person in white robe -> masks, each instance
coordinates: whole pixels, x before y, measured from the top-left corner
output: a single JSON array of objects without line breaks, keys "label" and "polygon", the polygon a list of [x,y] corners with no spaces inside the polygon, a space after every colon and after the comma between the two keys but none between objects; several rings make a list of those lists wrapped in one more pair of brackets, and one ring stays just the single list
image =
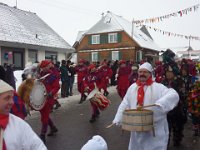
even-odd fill
[{"label": "person in white robe", "polygon": [[[165,86],[152,80],[152,72],[153,70],[152,65],[146,62],[139,67],[138,74],[138,81],[130,86],[125,96],[118,109],[115,117],[113,121],[113,123],[117,125],[121,125],[124,110],[129,109],[137,109],[139,104],[140,107],[143,106],[156,104],[154,105],[156,106],[145,108],[153,111],[153,117],[155,136],[154,135],[152,131],[139,132],[133,131],[131,133],[129,145],[129,150],[166,150],[167,148],[169,133],[168,128],[167,117],[167,113],[174,108],[177,104],[179,100],[179,98],[178,94],[174,89],[165,87]],[[139,100],[141,96],[141,92],[138,92],[140,88],[141,84],[143,87],[143,99],[142,104]],[[151,84],[147,84],[148,81]]]},{"label": "person in white robe", "polygon": [[20,118],[9,113],[12,106],[14,102],[13,101],[13,88],[2,80],[0,80],[0,150],[47,150],[46,146],[45,146],[41,140],[28,124],[23,120]]}]

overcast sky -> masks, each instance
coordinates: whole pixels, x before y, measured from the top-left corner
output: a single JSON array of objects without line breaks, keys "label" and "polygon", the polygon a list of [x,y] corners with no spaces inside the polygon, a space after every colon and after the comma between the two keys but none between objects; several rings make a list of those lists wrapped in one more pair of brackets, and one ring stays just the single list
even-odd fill
[{"label": "overcast sky", "polygon": [[[41,18],[53,29],[61,36],[71,45],[73,45],[75,41],[78,31],[88,30],[90,28],[100,20],[102,12],[106,13],[108,10],[115,14],[120,15],[126,19],[130,21],[134,20],[143,19],[161,16],[176,12],[200,3],[200,0],[17,0],[17,8],[24,10],[34,12]],[[200,8],[195,12],[193,11],[188,14],[181,17],[171,17],[170,19],[166,19],[161,22],[157,23],[145,24],[149,26],[158,28],[162,30],[185,35],[189,35],[196,36],[200,37]],[[149,30],[154,40],[161,48],[174,47],[181,47],[189,45],[189,41],[184,38],[163,35],[160,33],[153,30]],[[200,50],[200,40],[191,40],[191,46],[195,49]],[[6,3],[10,6],[16,6],[16,0],[0,0],[0,2]]]}]

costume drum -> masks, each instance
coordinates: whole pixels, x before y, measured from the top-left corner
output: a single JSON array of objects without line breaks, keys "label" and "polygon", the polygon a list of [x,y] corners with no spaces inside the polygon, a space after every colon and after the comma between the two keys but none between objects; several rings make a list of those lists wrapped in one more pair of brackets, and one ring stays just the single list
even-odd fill
[{"label": "costume drum", "polygon": [[152,131],[153,129],[153,112],[151,110],[141,109],[143,110],[132,109],[128,109],[123,112],[122,127],[123,130],[132,131]]},{"label": "costume drum", "polygon": [[89,95],[87,96],[87,100],[88,100],[92,101],[90,102],[97,106],[100,110],[104,110],[106,108],[110,105],[110,101],[106,98],[108,97],[106,97],[100,92],[96,89],[92,90],[94,91],[91,91]]},{"label": "costume drum", "polygon": [[41,110],[44,106],[46,102],[47,94],[46,88],[43,83],[37,80],[35,80],[34,83],[34,85],[30,94],[30,106],[35,110]]}]

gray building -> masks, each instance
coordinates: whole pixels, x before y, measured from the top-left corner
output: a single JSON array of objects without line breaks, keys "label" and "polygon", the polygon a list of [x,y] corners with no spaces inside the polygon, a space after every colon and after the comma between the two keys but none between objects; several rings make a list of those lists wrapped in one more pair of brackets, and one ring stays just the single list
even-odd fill
[{"label": "gray building", "polygon": [[49,59],[55,62],[57,61],[61,61],[62,59],[66,59],[74,52],[74,48],[73,48],[61,37],[50,27],[40,18],[34,13],[18,9],[19,8],[11,7],[0,2],[0,65],[3,65],[4,63],[15,64],[16,68],[23,69],[26,63],[40,61],[45,59]]}]

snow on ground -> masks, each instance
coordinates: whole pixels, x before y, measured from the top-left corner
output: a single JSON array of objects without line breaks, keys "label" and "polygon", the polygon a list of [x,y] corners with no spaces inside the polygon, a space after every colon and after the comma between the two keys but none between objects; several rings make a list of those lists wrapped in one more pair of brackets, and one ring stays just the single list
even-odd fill
[{"label": "snow on ground", "polygon": [[23,72],[23,70],[16,70],[18,71],[14,71],[14,75],[16,79],[16,88],[17,90],[19,86],[22,82],[22,77],[21,76]]},{"label": "snow on ground", "polygon": [[[16,90],[17,90],[19,86],[22,82],[22,77],[21,76],[23,72],[23,70],[16,70],[18,71],[14,71],[14,75],[16,79]],[[74,84],[78,83],[77,82],[77,77],[75,74],[75,79]],[[61,92],[59,89],[59,94]],[[61,86],[61,81],[60,84]]]}]

